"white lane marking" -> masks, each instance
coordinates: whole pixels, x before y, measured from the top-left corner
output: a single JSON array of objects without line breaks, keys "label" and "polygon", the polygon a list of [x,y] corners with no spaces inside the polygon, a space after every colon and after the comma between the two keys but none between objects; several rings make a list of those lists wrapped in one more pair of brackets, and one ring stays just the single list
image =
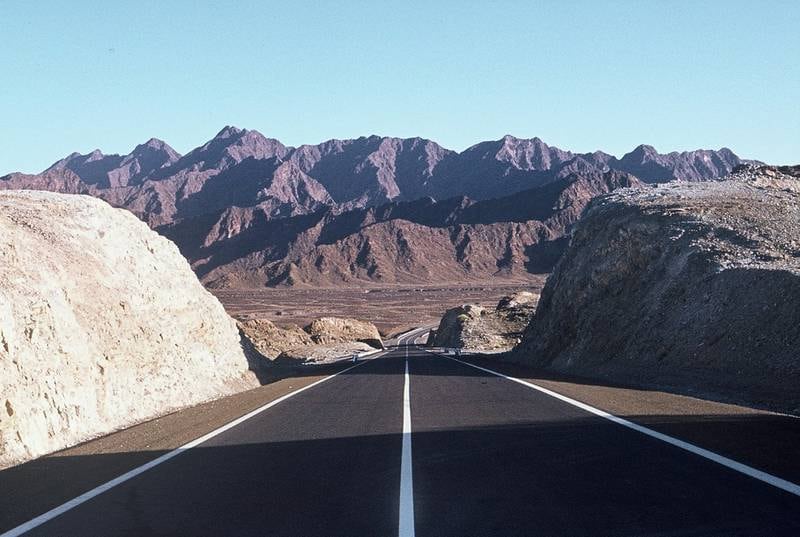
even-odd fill
[{"label": "white lane marking", "polygon": [[99,495],[167,461],[172,458],[213,438],[278,404],[296,395],[377,358],[375,357],[363,361],[345,369],[278,398],[228,423],[143,465],[133,469],[50,510],[18,526],[1,534],[0,537],[16,537],[45,523]]},{"label": "white lane marking", "polygon": [[428,336],[429,332],[430,331],[423,331],[421,334],[414,339],[414,344],[417,345],[421,345],[420,340],[421,340]]},{"label": "white lane marking", "polygon": [[413,488],[412,463],[411,420],[410,395],[410,381],[408,359],[408,350],[406,346],[405,359],[405,378],[403,400],[403,425],[400,491],[399,512],[399,528],[398,533],[399,537],[414,537],[415,533],[414,522]]},{"label": "white lane marking", "polygon": [[800,485],[759,470],[734,460],[705,449],[690,443],[637,424],[563,395],[532,383],[445,355],[439,355],[449,359],[520,384],[555,398],[593,414],[611,421],[615,423],[687,451],[790,493],[800,497]]}]

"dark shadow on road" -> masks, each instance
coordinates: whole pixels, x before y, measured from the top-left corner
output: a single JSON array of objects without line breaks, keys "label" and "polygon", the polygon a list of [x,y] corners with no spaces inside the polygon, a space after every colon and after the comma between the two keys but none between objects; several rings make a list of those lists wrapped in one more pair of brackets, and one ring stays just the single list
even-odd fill
[{"label": "dark shadow on road", "polygon": [[[457,429],[419,430],[413,434],[414,476],[418,535],[800,535],[800,498],[595,417],[568,420],[545,420]],[[302,440],[302,428],[295,433],[277,433],[273,442],[239,445],[207,445],[192,449],[52,521],[33,535],[135,535],[158,534],[207,535],[387,535],[396,532],[399,477],[400,434]],[[164,453],[140,452],[71,457],[46,457],[0,472],[0,531],[6,530]],[[659,416],[660,422],[679,422],[684,430],[705,429],[711,424],[747,440],[750,431],[770,427],[770,420],[764,418]]]}]

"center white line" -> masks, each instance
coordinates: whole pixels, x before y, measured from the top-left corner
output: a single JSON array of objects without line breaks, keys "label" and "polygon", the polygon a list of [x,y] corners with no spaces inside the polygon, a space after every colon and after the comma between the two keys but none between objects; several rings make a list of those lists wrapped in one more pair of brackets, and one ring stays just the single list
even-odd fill
[{"label": "center white line", "polygon": [[412,463],[411,417],[410,398],[410,381],[408,359],[408,348],[406,345],[405,356],[405,377],[403,401],[403,426],[400,487],[399,516],[399,537],[415,537],[414,521]]}]

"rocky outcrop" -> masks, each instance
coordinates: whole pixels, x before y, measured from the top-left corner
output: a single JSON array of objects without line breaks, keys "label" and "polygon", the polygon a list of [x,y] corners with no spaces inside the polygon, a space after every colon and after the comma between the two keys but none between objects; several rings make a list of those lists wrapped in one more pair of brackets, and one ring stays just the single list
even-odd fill
[{"label": "rocky outcrop", "polygon": [[354,341],[365,343],[375,348],[382,348],[383,344],[381,336],[376,327],[371,323],[357,320],[332,317],[324,317],[311,322],[305,329],[315,343],[324,345],[334,343]]},{"label": "rocky outcrop", "polygon": [[621,190],[593,201],[575,230],[569,247],[545,285],[538,310],[513,356],[515,360],[560,371],[641,384],[672,386],[684,391],[710,392],[786,410],[800,409],[800,359],[797,350],[800,345],[800,308],[800,187],[798,179],[773,168],[742,167],[728,181],[700,183],[673,183],[651,188]]},{"label": "rocky outcrop", "polygon": [[371,323],[357,320],[332,317],[325,317],[315,320],[302,329],[296,326],[279,327],[268,319],[249,319],[238,322],[240,329],[262,355],[272,360],[309,363],[322,362],[383,348],[382,338],[376,327]]},{"label": "rocky outcrop", "polygon": [[239,327],[247,338],[264,357],[274,359],[284,351],[313,344],[311,336],[298,326],[280,327],[267,319],[247,319],[238,322]]},{"label": "rocky outcrop", "polygon": [[0,467],[56,450],[98,435],[192,404],[257,385],[241,346],[234,321],[227,315],[219,302],[203,288],[176,247],[130,214],[91,197],[26,191],[0,193],[0,406]]},{"label": "rocky outcrop", "polygon": [[473,304],[463,305],[446,311],[436,330],[431,331],[427,344],[434,347],[463,348],[471,350],[486,351],[508,350],[518,343],[524,330],[534,314],[539,296],[530,292],[522,291],[502,298],[494,309],[486,308]]}]

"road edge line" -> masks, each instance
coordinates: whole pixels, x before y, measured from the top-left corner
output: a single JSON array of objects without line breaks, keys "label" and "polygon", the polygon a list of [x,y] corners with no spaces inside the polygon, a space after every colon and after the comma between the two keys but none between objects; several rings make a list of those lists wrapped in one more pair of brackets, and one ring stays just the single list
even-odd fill
[{"label": "road edge line", "polygon": [[296,395],[377,358],[377,356],[358,363],[287,394],[265,404],[230,422],[215,429],[196,439],[191,441],[92,489],[17,526],[0,534],[0,537],[17,537],[47,522],[105,492],[207,441],[221,434],[251,418]]},{"label": "road edge line", "polygon": [[706,449],[635,423],[530,382],[448,356],[437,353],[432,353],[437,355],[506,379],[512,381],[550,396],[595,415],[620,425],[697,455],[711,461],[785,491],[796,496],[800,496],[800,485],[752,467]]}]

